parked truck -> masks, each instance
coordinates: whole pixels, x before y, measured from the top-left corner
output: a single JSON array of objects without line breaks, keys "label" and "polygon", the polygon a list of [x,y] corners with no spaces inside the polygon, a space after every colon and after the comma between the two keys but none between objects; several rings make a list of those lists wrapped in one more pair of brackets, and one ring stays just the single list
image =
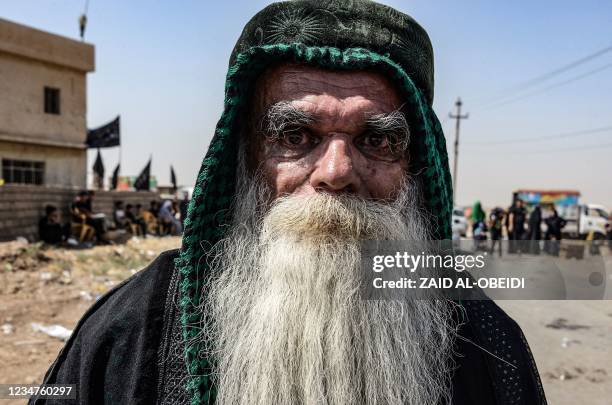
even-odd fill
[{"label": "parked truck", "polygon": [[553,190],[531,189],[520,189],[513,192],[513,201],[519,199],[523,201],[528,211],[531,212],[534,206],[539,204],[541,206],[544,218],[548,217],[552,211],[553,206],[557,211],[558,215],[567,221],[567,223],[563,230],[563,237],[568,239],[599,240],[605,239],[610,225],[610,218],[606,209],[603,205],[597,204],[582,204],[579,202],[580,192],[575,190]]}]

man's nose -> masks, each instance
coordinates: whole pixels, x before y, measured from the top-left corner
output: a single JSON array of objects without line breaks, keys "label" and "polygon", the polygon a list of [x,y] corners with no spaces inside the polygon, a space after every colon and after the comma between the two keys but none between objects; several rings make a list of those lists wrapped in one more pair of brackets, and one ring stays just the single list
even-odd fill
[{"label": "man's nose", "polygon": [[310,176],[310,181],[312,186],[315,190],[336,193],[341,192],[358,193],[361,187],[359,178],[355,170],[351,146],[351,138],[346,134],[341,134],[330,134],[331,137],[325,146],[323,153],[316,163],[315,169]]}]

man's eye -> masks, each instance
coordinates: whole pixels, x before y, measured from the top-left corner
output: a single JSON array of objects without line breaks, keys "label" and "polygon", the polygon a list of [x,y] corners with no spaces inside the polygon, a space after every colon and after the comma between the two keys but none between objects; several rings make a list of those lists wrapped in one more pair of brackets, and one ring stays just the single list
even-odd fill
[{"label": "man's eye", "polygon": [[365,155],[378,160],[386,160],[393,161],[400,157],[402,148],[399,147],[396,137],[392,135],[371,133],[369,134],[365,134],[357,139],[356,143],[358,147]]},{"label": "man's eye", "polygon": [[284,142],[292,146],[299,146],[307,142],[307,137],[304,133],[298,132],[290,132],[292,133],[285,134],[283,137]]},{"label": "man's eye", "polygon": [[317,139],[309,134],[306,130],[300,129],[296,129],[294,130],[290,130],[283,133],[280,138],[281,143],[286,146],[290,148],[297,148],[304,147],[312,145],[313,146],[317,144]]},{"label": "man's eye", "polygon": [[377,134],[373,134],[369,135],[366,135],[363,139],[364,146],[368,146],[376,148],[385,148],[389,146],[389,141],[387,137],[388,136]]}]

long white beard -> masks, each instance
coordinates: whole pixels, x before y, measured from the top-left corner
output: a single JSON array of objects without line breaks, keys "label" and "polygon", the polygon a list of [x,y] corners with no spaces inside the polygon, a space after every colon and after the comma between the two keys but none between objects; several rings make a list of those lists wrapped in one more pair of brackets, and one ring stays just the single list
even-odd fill
[{"label": "long white beard", "polygon": [[234,224],[229,236],[215,247],[218,253],[212,263],[213,276],[205,291],[206,298],[202,308],[209,320],[203,336],[208,352],[215,360],[215,378],[219,404],[383,404],[387,405],[412,404],[426,405],[450,402],[451,357],[454,332],[451,319],[453,307],[444,300],[366,301],[360,299],[360,240],[427,240],[425,218],[417,208],[416,188],[408,182],[391,203],[365,201],[354,197],[319,194],[309,197],[282,197],[269,206],[265,189],[257,180],[241,187],[238,193]]}]

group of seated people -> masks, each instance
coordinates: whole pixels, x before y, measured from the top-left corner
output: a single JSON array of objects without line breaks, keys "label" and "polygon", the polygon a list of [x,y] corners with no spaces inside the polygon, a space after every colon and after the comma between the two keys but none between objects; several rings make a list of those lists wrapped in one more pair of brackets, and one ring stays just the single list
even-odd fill
[{"label": "group of seated people", "polygon": [[51,244],[112,243],[115,234],[126,234],[145,237],[149,234],[158,236],[169,235],[180,235],[182,231],[182,225],[183,209],[179,210],[176,202],[169,200],[159,201],[151,201],[148,209],[143,209],[142,204],[126,204],[122,201],[115,200],[112,221],[103,213],[93,211],[93,200],[96,194],[92,191],[80,191],[68,208],[72,220],[68,223],[62,223],[61,210],[53,205],[46,205],[44,215],[38,223],[40,240],[46,243]]},{"label": "group of seated people", "polygon": [[141,204],[134,205],[130,204],[124,205],[123,201],[115,201],[114,218],[115,224],[118,229],[126,229],[132,234],[144,236],[151,234],[160,236],[167,235],[180,235],[182,232],[182,224],[179,218],[180,214],[177,208],[176,203],[170,200],[164,200],[160,205],[158,201],[151,201],[148,209],[143,209]]},{"label": "group of seated people", "polygon": [[114,211],[113,215],[116,228],[119,229],[124,229],[133,234],[146,236],[147,232],[146,224],[142,214],[142,208],[141,204],[134,205],[130,204],[124,205],[123,201],[116,201],[114,207]]}]

